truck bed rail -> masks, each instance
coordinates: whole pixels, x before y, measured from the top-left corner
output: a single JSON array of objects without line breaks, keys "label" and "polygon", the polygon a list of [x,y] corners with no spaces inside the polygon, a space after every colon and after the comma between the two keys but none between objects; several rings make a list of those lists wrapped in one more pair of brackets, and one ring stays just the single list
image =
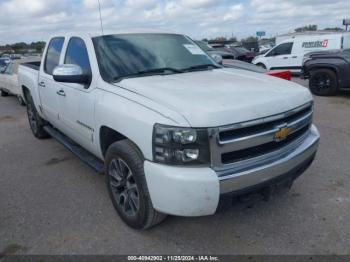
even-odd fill
[{"label": "truck bed rail", "polygon": [[35,70],[39,71],[41,62],[39,61],[34,61],[36,62],[31,62],[23,63],[20,65],[27,67],[28,67]]}]

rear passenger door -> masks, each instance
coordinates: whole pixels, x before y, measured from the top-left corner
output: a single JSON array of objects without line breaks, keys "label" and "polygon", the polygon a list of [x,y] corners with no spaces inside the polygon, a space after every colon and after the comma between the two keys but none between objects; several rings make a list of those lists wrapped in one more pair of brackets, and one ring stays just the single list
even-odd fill
[{"label": "rear passenger door", "polygon": [[53,71],[56,66],[59,65],[60,58],[64,42],[64,37],[56,37],[51,39],[48,45],[45,57],[44,64],[41,66],[40,71],[38,83],[39,87],[38,86],[41,99],[41,105],[43,113],[48,121],[55,126],[59,128],[59,120],[58,122],[59,114],[59,102],[57,93],[60,88],[60,83],[54,81],[53,76]]},{"label": "rear passenger door", "polygon": [[[65,95],[59,98],[60,108],[60,120],[62,124],[62,131],[81,145],[88,149],[91,149],[93,141],[94,125],[94,97],[91,93],[92,91],[91,84],[86,85],[73,83],[61,83],[61,88]],[[67,45],[64,56],[63,61],[64,64],[74,64],[80,66],[84,73],[90,74],[92,77],[89,55],[86,45],[83,39],[78,37],[71,37]]]}]

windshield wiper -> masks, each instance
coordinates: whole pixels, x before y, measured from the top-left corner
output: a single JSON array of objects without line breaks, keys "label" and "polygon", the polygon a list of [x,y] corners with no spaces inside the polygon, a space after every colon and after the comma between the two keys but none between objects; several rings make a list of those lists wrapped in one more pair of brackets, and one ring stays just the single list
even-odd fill
[{"label": "windshield wiper", "polygon": [[220,68],[222,67],[212,64],[199,64],[201,65],[197,65],[182,69],[182,71],[186,71],[199,70],[208,70],[210,68],[215,69]]},{"label": "windshield wiper", "polygon": [[135,74],[141,74],[158,73],[165,73],[166,71],[170,71],[176,73],[181,73],[184,71],[174,68],[168,67],[165,67],[161,68],[157,68],[145,70],[139,71]]},{"label": "windshield wiper", "polygon": [[113,81],[116,82],[120,81],[125,78],[128,78],[145,76],[159,74],[163,74],[168,71],[175,73],[183,73],[183,71],[175,68],[168,67],[164,67],[162,68],[158,68],[143,70],[133,73],[113,78]]}]

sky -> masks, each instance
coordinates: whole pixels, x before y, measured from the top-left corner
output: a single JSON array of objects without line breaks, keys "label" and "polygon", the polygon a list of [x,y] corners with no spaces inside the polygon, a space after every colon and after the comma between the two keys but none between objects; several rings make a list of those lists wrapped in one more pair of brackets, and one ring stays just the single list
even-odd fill
[{"label": "sky", "polygon": [[[186,34],[194,39],[213,38],[221,36],[242,38],[256,34],[256,31],[266,31],[268,37],[284,33],[292,32],[295,28],[309,24],[317,24],[320,28],[342,26],[342,19],[349,18],[350,0],[295,0],[291,1],[283,0],[123,0],[100,0],[103,25],[106,32],[120,32],[151,31],[170,32]],[[0,44],[12,43],[21,41],[28,42],[46,40],[49,36],[65,32],[78,31],[97,33],[101,31],[98,8],[98,0],[0,0]]]}]

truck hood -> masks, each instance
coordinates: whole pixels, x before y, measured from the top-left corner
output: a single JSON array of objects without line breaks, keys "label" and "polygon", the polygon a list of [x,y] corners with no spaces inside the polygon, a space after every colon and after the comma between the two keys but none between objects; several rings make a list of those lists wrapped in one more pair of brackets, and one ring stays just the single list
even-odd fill
[{"label": "truck hood", "polygon": [[209,127],[220,126],[253,120],[288,111],[304,104],[312,100],[310,92],[305,88],[297,84],[262,74],[235,69],[214,69],[216,70],[201,71],[178,74],[162,75],[125,79],[116,84],[114,84],[162,105],[182,115],[189,123],[193,127]]}]

